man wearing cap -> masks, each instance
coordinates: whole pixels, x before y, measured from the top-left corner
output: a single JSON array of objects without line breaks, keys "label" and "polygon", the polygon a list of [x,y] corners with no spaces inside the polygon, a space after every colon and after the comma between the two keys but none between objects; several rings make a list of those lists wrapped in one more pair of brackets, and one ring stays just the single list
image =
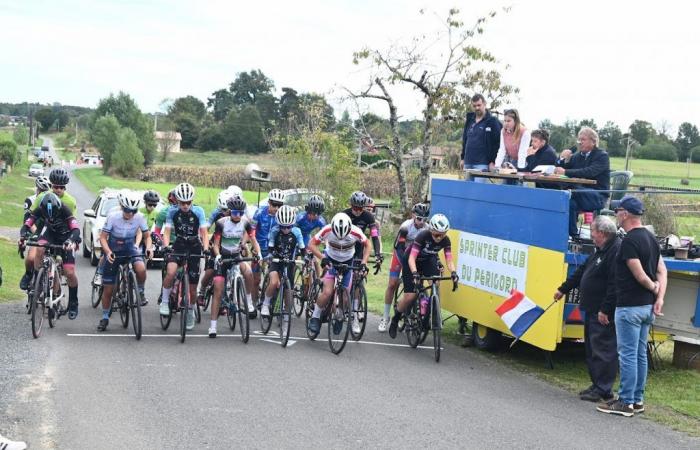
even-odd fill
[{"label": "man wearing cap", "polygon": [[615,211],[618,225],[627,233],[620,245],[615,264],[615,276],[617,299],[615,314],[615,322],[620,372],[620,380],[618,399],[601,404],[597,407],[598,411],[630,417],[637,413],[645,412],[643,398],[647,375],[647,341],[650,328],[656,315],[661,315],[667,283],[667,271],[660,253],[659,245],[654,235],[641,225],[641,217],[644,212],[643,203],[635,197],[625,196],[622,200],[613,202],[612,206]]}]

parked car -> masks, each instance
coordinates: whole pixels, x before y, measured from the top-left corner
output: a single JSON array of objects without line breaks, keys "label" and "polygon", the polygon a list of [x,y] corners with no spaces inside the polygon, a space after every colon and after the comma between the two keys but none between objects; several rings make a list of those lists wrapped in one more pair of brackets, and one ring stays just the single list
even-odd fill
[{"label": "parked car", "polygon": [[[82,250],[83,256],[90,259],[91,264],[95,267],[98,263],[101,255],[101,245],[99,239],[101,230],[105,223],[108,215],[111,211],[119,208],[117,197],[119,190],[111,189],[103,189],[97,197],[91,208],[84,211],[84,219],[82,234],[83,239]],[[134,191],[139,198],[143,197],[144,191]],[[158,210],[166,206],[162,198],[161,202],[157,209]]]},{"label": "parked car", "polygon": [[35,164],[31,164],[28,170],[28,175],[32,177],[36,177],[45,175],[44,169],[42,164],[41,164],[33,163]]}]

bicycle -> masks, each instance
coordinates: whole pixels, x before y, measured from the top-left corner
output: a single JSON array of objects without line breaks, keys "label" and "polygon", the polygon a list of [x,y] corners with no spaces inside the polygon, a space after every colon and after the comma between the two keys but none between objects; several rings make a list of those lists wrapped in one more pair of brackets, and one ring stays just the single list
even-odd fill
[{"label": "bicycle", "polygon": [[44,248],[45,252],[39,270],[35,273],[33,295],[31,307],[31,318],[32,334],[35,339],[40,337],[45,315],[48,319],[50,328],[54,328],[56,320],[68,312],[60,302],[65,296],[61,287],[66,284],[62,264],[62,257],[63,245],[47,244],[42,244],[34,242],[26,242],[27,246]]},{"label": "bicycle", "polygon": [[[367,298],[367,294],[365,284],[367,275],[357,268],[353,270],[353,278],[351,286],[352,312],[351,320],[357,320],[360,324],[360,331],[356,333],[351,326],[350,333],[354,341],[359,341],[363,336],[366,326],[366,318],[368,313]],[[377,261],[369,261],[368,264],[375,264],[373,274],[376,275],[381,271],[381,262]],[[355,300],[359,300],[356,305]]]},{"label": "bicycle", "polygon": [[[274,317],[277,318],[279,329],[279,335],[282,347],[286,347],[291,331],[291,320],[293,305],[293,293],[290,282],[288,273],[288,269],[291,264],[295,264],[295,260],[286,258],[272,258],[271,261],[282,265],[283,269],[280,275],[280,286],[275,295],[271,298],[270,309],[270,315],[266,317],[260,314],[261,331],[265,334],[269,332]],[[261,300],[269,284],[270,272],[267,270],[263,284],[263,288],[261,292]],[[278,297],[285,301],[277,301]],[[263,302],[259,301],[259,306],[262,306]]]},{"label": "bicycle", "polygon": [[295,274],[293,287],[294,289],[294,312],[297,317],[301,316],[305,309],[305,303],[308,302],[313,286],[318,283],[319,277],[316,268],[315,262],[313,258],[305,258],[303,262]]},{"label": "bicycle", "polygon": [[98,308],[96,307],[100,304],[100,300],[102,296],[103,288],[102,284],[96,285],[95,281],[98,275],[98,271],[100,270],[99,263],[95,270],[95,272],[91,281],[91,304],[93,308]]},{"label": "bicycle", "polygon": [[136,340],[140,340],[142,333],[141,294],[138,290],[138,285],[135,272],[133,268],[133,259],[143,257],[145,255],[136,255],[132,256],[115,256],[115,263],[119,262],[119,268],[116,275],[115,284],[116,287],[113,292],[110,301],[110,316],[113,311],[119,311],[123,328],[128,328],[130,315],[132,322],[132,326],[135,334]]},{"label": "bicycle", "polygon": [[244,343],[248,343],[250,334],[249,321],[248,305],[243,277],[240,270],[239,264],[243,262],[256,260],[252,258],[234,257],[236,258],[224,258],[219,261],[220,264],[232,263],[232,266],[227,270],[226,275],[225,286],[221,301],[222,303],[220,311],[226,311],[230,330],[234,332],[236,325],[237,318],[241,332],[241,338]]},{"label": "bicycle", "polygon": [[[169,256],[180,257],[184,257],[184,262],[178,268],[169,300],[170,312],[168,316],[160,315],[160,319],[163,330],[167,330],[171,321],[173,314],[179,312],[181,316],[180,319],[180,335],[181,343],[185,342],[187,329],[186,331],[187,314],[190,305],[189,278],[188,274],[189,264],[189,259],[193,257],[204,258],[208,255],[200,254],[192,254],[189,250],[184,253],[170,253]],[[195,315],[199,314],[198,305],[195,309]]]},{"label": "bicycle", "polygon": [[[436,362],[439,362],[441,349],[441,335],[442,323],[438,281],[447,280],[452,280],[452,277],[443,277],[441,274],[436,276],[419,277],[418,295],[404,317],[405,330],[410,347],[415,348],[424,342],[427,336],[428,332],[432,330],[433,337],[434,357]],[[453,292],[457,289],[458,283],[453,280]],[[423,286],[423,281],[429,281],[428,286]]]}]

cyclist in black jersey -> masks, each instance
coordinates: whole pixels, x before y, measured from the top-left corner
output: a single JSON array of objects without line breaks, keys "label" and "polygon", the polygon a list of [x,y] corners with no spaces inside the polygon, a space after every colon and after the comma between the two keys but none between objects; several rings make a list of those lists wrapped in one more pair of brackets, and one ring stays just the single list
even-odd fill
[{"label": "cyclist in black jersey", "polygon": [[[381,265],[383,258],[381,254],[381,244],[378,225],[373,214],[364,209],[368,202],[368,197],[362,191],[355,191],[350,198],[350,203],[351,207],[342,211],[351,218],[352,224],[360,229],[364,234],[369,227],[375,259],[378,265]],[[359,257],[362,253],[362,245],[358,243],[356,246],[356,250],[355,254]]]}]

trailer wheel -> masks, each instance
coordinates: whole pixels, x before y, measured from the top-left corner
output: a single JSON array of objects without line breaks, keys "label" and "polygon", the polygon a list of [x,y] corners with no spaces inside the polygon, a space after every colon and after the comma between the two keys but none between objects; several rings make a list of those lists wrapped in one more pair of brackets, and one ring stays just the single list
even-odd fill
[{"label": "trailer wheel", "polygon": [[477,323],[473,321],[472,326],[472,336],[474,345],[481,350],[494,351],[498,350],[501,344],[502,333],[498,331]]}]

